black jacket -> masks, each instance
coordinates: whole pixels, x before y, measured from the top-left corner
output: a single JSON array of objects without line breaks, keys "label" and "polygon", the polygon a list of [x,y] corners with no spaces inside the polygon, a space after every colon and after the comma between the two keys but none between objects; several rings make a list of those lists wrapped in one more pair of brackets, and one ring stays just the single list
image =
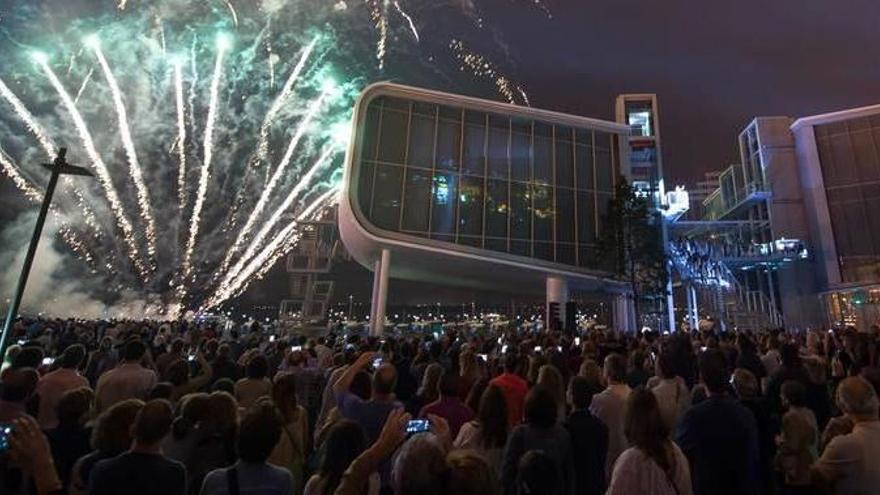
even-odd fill
[{"label": "black jacket", "polygon": [[575,492],[579,495],[599,495],[604,493],[606,488],[605,471],[605,466],[608,448],[608,428],[604,423],[587,410],[573,411],[566,420],[564,425],[571,439],[575,476]]}]

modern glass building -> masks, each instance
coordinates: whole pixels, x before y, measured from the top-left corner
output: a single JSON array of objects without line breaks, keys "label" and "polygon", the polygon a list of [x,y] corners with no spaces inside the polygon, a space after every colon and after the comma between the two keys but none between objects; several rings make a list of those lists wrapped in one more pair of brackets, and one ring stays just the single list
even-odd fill
[{"label": "modern glass building", "polygon": [[[437,280],[469,266],[456,279],[463,284],[474,279],[488,279],[499,288],[528,272],[527,278],[557,276],[566,281],[594,281],[620,289],[603,271],[597,247],[602,222],[620,174],[628,172],[627,126],[614,123],[383,83],[366,89],[355,110],[354,135],[347,159],[344,197],[340,221],[342,238],[356,259],[375,270],[384,250],[407,263],[394,263],[389,269],[395,277]],[[507,280],[498,265],[509,268]]]}]

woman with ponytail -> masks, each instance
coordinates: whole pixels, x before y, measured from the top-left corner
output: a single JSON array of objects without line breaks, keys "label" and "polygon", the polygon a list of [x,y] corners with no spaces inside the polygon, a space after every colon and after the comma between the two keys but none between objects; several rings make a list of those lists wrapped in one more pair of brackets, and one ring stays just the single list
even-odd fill
[{"label": "woman with ponytail", "polygon": [[607,495],[620,495],[637,493],[643,495],[692,495],[692,488],[688,462],[682,451],[669,438],[669,431],[662,417],[657,400],[653,393],[641,387],[632,392],[627,400],[624,421],[624,431],[630,447],[621,454],[615,463]]}]

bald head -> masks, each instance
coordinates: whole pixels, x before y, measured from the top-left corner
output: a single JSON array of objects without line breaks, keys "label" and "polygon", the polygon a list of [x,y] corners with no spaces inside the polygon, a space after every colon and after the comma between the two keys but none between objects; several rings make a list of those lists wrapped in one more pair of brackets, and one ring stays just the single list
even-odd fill
[{"label": "bald head", "polygon": [[868,381],[860,377],[849,377],[842,381],[837,390],[837,399],[838,405],[842,411],[848,415],[861,420],[872,420],[877,419],[880,403],[873,387]]}]

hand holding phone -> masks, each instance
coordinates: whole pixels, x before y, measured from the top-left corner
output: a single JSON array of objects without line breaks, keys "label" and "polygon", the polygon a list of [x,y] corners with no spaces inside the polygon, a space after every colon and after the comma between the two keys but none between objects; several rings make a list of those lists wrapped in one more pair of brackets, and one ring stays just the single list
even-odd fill
[{"label": "hand holding phone", "polygon": [[410,420],[407,424],[406,433],[410,435],[427,432],[430,431],[430,421],[426,419],[417,419],[415,420]]},{"label": "hand holding phone", "polygon": [[10,438],[12,434],[13,428],[13,424],[0,424],[0,455],[4,454],[9,451],[10,445]]}]

